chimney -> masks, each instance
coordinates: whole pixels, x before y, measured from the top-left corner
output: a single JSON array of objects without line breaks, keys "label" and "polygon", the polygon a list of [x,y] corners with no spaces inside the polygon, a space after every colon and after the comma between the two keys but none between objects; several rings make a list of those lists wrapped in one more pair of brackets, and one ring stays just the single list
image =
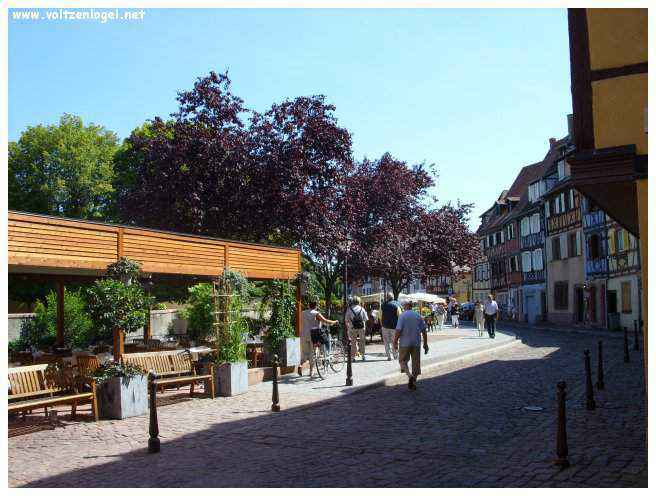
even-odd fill
[{"label": "chimney", "polygon": [[556,143],[556,138],[549,138],[549,141],[550,149],[553,149]]}]

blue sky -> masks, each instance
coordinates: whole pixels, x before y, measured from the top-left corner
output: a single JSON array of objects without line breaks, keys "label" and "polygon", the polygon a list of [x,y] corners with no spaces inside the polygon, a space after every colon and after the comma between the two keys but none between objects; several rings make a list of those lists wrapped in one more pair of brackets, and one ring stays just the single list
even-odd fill
[{"label": "blue sky", "polygon": [[308,94],[324,94],[337,108],[338,121],[352,132],[355,156],[375,158],[387,151],[408,162],[436,163],[438,173],[436,194],[441,201],[476,203],[470,226],[477,227],[479,214],[488,208],[502,189],[509,186],[521,166],[540,160],[546,152],[549,138],[567,134],[566,115],[571,112],[567,10],[450,10],[181,10],[147,9],[143,21],[16,21],[9,19],[9,140],[17,139],[27,126],[55,122],[63,112],[80,115],[85,121],[101,124],[125,138],[133,128],[156,115],[166,116],[176,109],[176,91],[190,88],[197,76],[228,69],[235,91],[250,108],[263,111],[273,102]]}]

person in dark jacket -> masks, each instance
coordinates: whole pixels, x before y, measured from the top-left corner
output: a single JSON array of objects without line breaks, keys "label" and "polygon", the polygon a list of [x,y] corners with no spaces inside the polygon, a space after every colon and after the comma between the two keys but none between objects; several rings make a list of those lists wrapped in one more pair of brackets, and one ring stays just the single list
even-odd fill
[{"label": "person in dark jacket", "polygon": [[402,311],[399,302],[394,299],[394,295],[389,291],[386,295],[386,301],[381,308],[381,332],[388,361],[391,361],[392,357],[397,361],[398,355],[397,351],[393,349],[392,344],[398,318]]},{"label": "person in dark jacket", "polygon": [[458,302],[454,300],[451,309],[451,313],[452,325],[455,329],[459,327],[459,307]]}]

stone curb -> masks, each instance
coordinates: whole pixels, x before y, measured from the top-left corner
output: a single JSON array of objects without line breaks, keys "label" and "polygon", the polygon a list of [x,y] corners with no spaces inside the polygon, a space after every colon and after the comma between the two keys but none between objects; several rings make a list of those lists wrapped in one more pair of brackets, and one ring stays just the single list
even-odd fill
[{"label": "stone curb", "polygon": [[[605,337],[613,339],[623,339],[623,331],[608,331],[592,329],[563,328],[553,327],[544,327],[534,326],[534,327],[511,324],[505,328],[499,327],[496,329],[500,332],[526,332],[537,331],[556,332],[570,334],[581,334],[581,335]],[[633,329],[629,329],[629,335],[631,339],[633,335]]]},{"label": "stone curb", "polygon": [[[522,344],[521,339],[515,339],[509,342],[464,354],[443,360],[430,362],[426,364],[422,364],[422,374],[426,371],[436,369],[457,363],[466,363],[478,357],[488,354],[490,354]],[[359,386],[353,386],[341,391],[345,394],[354,394],[366,391],[372,389],[384,386],[391,385],[392,381],[397,381],[401,374],[397,371],[385,375],[375,382]]]}]

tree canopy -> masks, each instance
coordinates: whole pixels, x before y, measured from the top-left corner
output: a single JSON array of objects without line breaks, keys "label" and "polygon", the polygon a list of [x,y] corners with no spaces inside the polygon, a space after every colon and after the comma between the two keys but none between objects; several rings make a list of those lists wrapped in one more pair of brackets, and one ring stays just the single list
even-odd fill
[{"label": "tree canopy", "polygon": [[9,208],[39,213],[89,219],[106,219],[111,207],[113,190],[112,186],[114,155],[118,147],[118,138],[114,133],[94,124],[84,125],[81,118],[65,114],[56,125],[28,127],[21,135],[18,141],[9,143],[9,159],[8,202]]},{"label": "tree canopy", "polygon": [[298,97],[275,103],[263,113],[249,109],[243,100],[234,93],[229,75],[212,72],[196,80],[192,88],[177,94],[178,109],[167,118],[155,117],[135,129],[119,148],[115,135],[99,126],[83,126],[81,118],[65,115],[57,126],[27,128],[17,143],[10,144],[10,208],[82,218],[105,218],[148,227],[249,241],[299,245],[329,308],[337,290],[347,256],[353,276],[371,275],[388,279],[396,293],[417,276],[450,275],[455,266],[471,265],[478,246],[467,226],[470,205],[438,206],[430,192],[437,177],[432,165],[407,163],[387,152],[378,159],[353,160],[351,133],[336,120],[335,107],[322,95]]}]

